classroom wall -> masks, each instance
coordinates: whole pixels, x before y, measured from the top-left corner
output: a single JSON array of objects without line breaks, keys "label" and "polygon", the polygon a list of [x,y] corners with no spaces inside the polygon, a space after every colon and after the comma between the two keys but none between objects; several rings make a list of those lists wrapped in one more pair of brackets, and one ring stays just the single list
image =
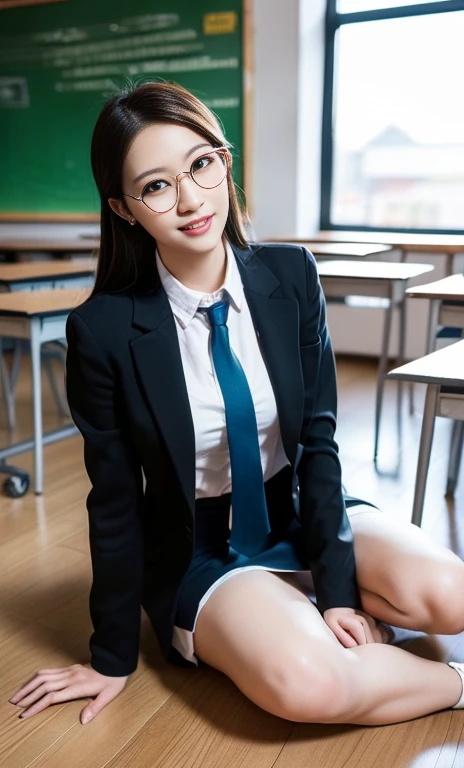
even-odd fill
[{"label": "classroom wall", "polygon": [[290,235],[308,235],[318,229],[319,205],[321,126],[322,108],[325,0],[286,0],[285,4],[278,0],[253,0],[254,93],[252,122],[253,126],[253,224],[258,239]]}]

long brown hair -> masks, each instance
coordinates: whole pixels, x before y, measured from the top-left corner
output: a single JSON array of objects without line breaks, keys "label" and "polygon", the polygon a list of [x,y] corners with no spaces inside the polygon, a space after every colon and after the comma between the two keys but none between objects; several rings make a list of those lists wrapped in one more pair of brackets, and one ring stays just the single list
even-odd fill
[{"label": "long brown hair", "polygon": [[[179,85],[165,82],[153,82],[143,84],[120,93],[106,103],[96,123],[92,139],[91,152],[92,169],[101,199],[101,242],[95,283],[91,296],[104,292],[117,292],[141,288],[151,291],[157,282],[153,237],[141,226],[132,227],[122,218],[112,211],[108,203],[108,198],[120,198],[122,194],[122,172],[123,164],[132,142],[140,130],[153,123],[170,123],[185,126],[202,136],[213,146],[229,146],[216,117],[199,99]],[[242,216],[232,176],[228,172],[229,211],[224,233],[230,242],[241,248],[247,245]]]}]

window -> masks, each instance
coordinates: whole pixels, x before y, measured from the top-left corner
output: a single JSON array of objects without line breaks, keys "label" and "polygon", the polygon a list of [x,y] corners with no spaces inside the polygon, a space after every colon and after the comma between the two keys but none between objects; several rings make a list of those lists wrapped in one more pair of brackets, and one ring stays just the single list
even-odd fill
[{"label": "window", "polygon": [[428,232],[459,232],[464,230],[464,99],[462,95],[462,41],[464,37],[464,2],[442,0],[405,5],[397,0],[328,0],[321,223],[323,228],[401,230]]}]

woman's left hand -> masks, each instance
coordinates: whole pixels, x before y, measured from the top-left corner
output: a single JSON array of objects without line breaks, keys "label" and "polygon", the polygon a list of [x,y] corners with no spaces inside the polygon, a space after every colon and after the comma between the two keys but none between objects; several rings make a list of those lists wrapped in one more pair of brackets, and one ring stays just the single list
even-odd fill
[{"label": "woman's left hand", "polygon": [[360,610],[346,607],[328,609],[324,612],[323,616],[326,623],[333,632],[341,644],[346,648],[350,648],[369,643],[382,643],[386,641],[381,629],[376,620],[369,615]]},{"label": "woman's left hand", "polygon": [[86,705],[81,713],[81,723],[85,724],[91,720],[111,701],[122,691],[129,676],[114,677],[103,675],[93,669],[90,663],[85,664],[75,664],[64,668],[44,669],[38,672],[9,699],[10,703],[14,704],[23,709],[20,717],[25,719],[34,715],[51,705],[79,699],[91,697],[95,699]]}]

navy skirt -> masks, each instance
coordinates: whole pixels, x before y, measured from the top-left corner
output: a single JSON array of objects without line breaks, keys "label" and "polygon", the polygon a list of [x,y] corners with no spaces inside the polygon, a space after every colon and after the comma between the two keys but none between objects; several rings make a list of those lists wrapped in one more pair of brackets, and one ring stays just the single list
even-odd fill
[{"label": "navy skirt", "polygon": [[188,661],[196,665],[197,660],[193,652],[193,634],[198,613],[207,598],[218,584],[234,571],[245,568],[262,569],[274,571],[299,572],[304,571],[308,577],[308,589],[314,598],[314,591],[303,549],[302,528],[298,521],[294,501],[297,495],[293,493],[291,468],[287,466],[264,484],[271,529],[267,549],[249,558],[229,546],[231,493],[216,497],[197,499],[195,507],[195,540],[194,555],[188,571],[182,582],[177,606],[172,646]]}]

